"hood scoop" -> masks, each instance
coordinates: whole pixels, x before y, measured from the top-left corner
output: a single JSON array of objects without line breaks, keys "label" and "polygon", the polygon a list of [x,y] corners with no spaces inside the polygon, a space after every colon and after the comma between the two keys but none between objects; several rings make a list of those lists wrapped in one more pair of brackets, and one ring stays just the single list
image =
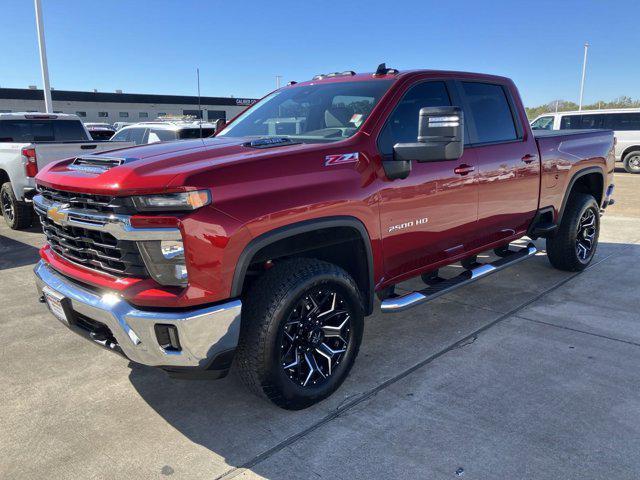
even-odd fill
[{"label": "hood scoop", "polygon": [[266,137],[252,140],[244,144],[245,147],[258,148],[262,149],[275,147],[293,145],[301,143],[286,137]]},{"label": "hood scoop", "polygon": [[136,159],[131,158],[127,158],[92,155],[93,156],[76,157],[72,163],[68,165],[68,169],[91,173],[97,173],[99,174],[105,172],[110,169]]}]

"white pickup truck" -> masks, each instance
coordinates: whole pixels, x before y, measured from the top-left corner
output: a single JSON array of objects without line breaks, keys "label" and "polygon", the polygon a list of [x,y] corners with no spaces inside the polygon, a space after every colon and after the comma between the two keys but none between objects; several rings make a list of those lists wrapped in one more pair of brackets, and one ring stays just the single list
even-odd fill
[{"label": "white pickup truck", "polygon": [[0,198],[4,220],[13,229],[20,229],[29,227],[34,219],[30,199],[35,191],[34,178],[40,169],[52,162],[67,158],[112,150],[133,145],[133,142],[92,141],[90,134],[77,116],[68,114],[20,113],[0,113]]}]

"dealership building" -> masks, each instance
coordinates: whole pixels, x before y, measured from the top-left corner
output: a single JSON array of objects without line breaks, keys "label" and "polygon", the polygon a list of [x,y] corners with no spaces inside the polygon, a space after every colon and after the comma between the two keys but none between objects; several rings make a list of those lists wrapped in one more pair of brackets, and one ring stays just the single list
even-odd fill
[{"label": "dealership building", "polygon": [[[51,92],[54,112],[76,114],[85,122],[104,122],[112,124],[116,122],[139,122],[152,120],[162,116],[189,115],[209,121],[214,121],[221,118],[228,121],[257,100],[248,98],[214,97],[200,97],[201,113],[198,107],[198,96],[142,94],[123,93],[119,90],[114,93],[53,90]],[[45,112],[43,91],[31,87],[27,89],[0,88],[0,113],[21,112]]]}]

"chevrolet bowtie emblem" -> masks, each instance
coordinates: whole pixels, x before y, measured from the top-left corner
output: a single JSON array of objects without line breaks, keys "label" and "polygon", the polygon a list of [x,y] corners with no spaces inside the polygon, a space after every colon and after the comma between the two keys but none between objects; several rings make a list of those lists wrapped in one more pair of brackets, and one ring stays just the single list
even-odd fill
[{"label": "chevrolet bowtie emblem", "polygon": [[68,216],[67,212],[61,211],[63,206],[56,206],[50,207],[47,211],[47,217],[55,223],[61,225],[67,220]]}]

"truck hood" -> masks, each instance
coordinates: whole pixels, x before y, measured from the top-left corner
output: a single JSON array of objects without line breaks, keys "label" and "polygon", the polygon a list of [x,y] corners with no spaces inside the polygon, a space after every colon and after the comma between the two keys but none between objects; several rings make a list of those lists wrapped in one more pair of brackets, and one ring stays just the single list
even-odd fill
[{"label": "truck hood", "polygon": [[[305,150],[315,150],[322,146],[317,144],[296,144],[266,148],[257,148],[246,145],[251,139],[243,138],[211,138],[153,144],[109,151],[82,157],[83,161],[72,158],[48,165],[36,176],[37,184],[52,188],[88,193],[121,196],[162,191],[173,186],[189,186],[181,183],[181,178],[186,178],[192,173],[203,170],[220,168],[232,162],[243,162]],[[104,166],[100,160],[109,157],[114,161]]]}]

